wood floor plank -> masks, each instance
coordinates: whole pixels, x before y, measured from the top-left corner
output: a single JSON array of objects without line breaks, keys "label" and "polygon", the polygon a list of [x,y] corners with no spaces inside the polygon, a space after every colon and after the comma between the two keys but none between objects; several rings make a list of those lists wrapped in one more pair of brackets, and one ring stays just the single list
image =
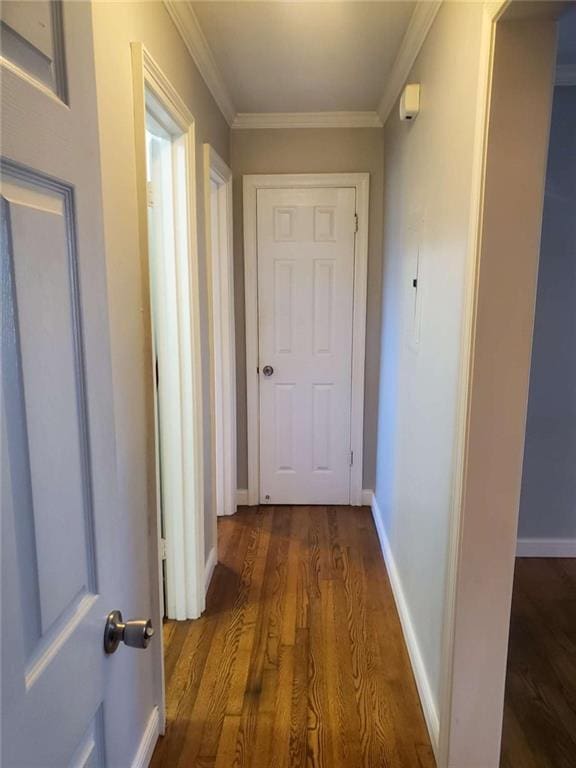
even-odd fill
[{"label": "wood floor plank", "polygon": [[[377,689],[386,688],[394,693],[383,702],[376,697],[380,708],[379,717],[374,718],[375,727],[385,734],[399,723],[403,724],[385,757],[391,765],[409,768],[413,766],[433,766],[435,763],[427,732],[423,726],[423,712],[421,718],[410,718],[410,713],[416,710],[422,711],[415,683],[410,686],[405,684],[406,674],[413,678],[409,657],[403,638],[400,621],[395,606],[392,590],[386,569],[380,567],[381,553],[371,514],[367,511],[357,527],[358,542],[356,550],[362,553],[366,583],[366,607],[369,618],[367,630],[368,640],[373,667],[372,677]],[[390,639],[385,649],[379,639],[384,636]],[[388,740],[380,738],[380,742],[388,744]]]},{"label": "wood floor plank", "polygon": [[219,561],[208,596],[206,613],[195,622],[168,622],[165,628],[168,731],[156,747],[152,768],[431,768],[435,765],[379,544],[368,509],[348,507],[275,507],[247,508],[219,522]]},{"label": "wood floor plank", "polygon": [[512,606],[502,745],[501,767],[575,768],[576,764],[576,569],[573,560],[517,558]]},{"label": "wood floor plank", "polygon": [[294,653],[294,672],[292,684],[290,718],[289,765],[293,768],[302,768],[306,765],[307,741],[308,676],[309,641],[309,629],[299,627],[296,631]]},{"label": "wood floor plank", "polygon": [[276,603],[280,598],[283,587],[283,567],[288,549],[291,519],[287,508],[268,507],[263,514],[271,529],[270,540],[264,565],[264,581],[259,601],[248,674],[246,682],[238,739],[242,746],[243,766],[257,765],[266,766],[271,749],[275,707],[278,684],[277,631],[271,631],[271,626],[276,627],[279,619]]},{"label": "wood floor plank", "polygon": [[[172,673],[166,675],[167,697],[167,714],[175,710],[173,717],[167,716],[167,736],[161,738],[153,756],[152,768],[178,765],[182,755],[196,748],[203,731],[204,719],[201,711],[201,705],[196,708],[202,686],[206,664],[214,649],[214,643],[217,638],[224,635],[229,615],[235,601],[249,539],[251,517],[247,516],[235,526],[222,526],[229,534],[222,542],[223,557],[221,563],[217,565],[207,597],[207,608],[202,618],[193,622],[175,622],[180,626],[194,626],[194,633],[200,626],[202,640],[197,661],[187,687],[179,700],[176,686],[172,687],[172,682],[180,667],[189,665],[187,656],[180,656]],[[195,764],[200,765],[199,755]]]},{"label": "wood floor plank", "polygon": [[[360,726],[361,742],[366,765],[372,768],[394,765],[390,758],[395,756],[398,746],[395,739],[389,739],[384,736],[392,731],[390,717],[391,697],[381,695],[381,686],[377,684],[376,677],[379,667],[379,656],[374,646],[371,628],[373,617],[369,609],[370,589],[378,588],[370,583],[366,554],[363,550],[363,518],[359,516],[354,526],[350,526],[347,534],[352,544],[346,550],[344,567],[349,619],[348,626],[356,683],[357,706],[360,716]],[[388,644],[386,652],[393,648],[394,638]],[[409,675],[408,670],[403,670],[405,674]]]},{"label": "wood floor plank", "polygon": [[[320,586],[317,586],[318,594],[311,597],[309,609],[310,633],[310,640],[308,664],[308,695],[307,718],[307,760],[309,768],[319,768],[323,766],[332,766],[332,724],[329,717],[328,706],[328,697],[325,662],[324,657],[324,634]],[[315,563],[312,567],[315,576],[313,583],[320,584],[317,578],[319,574],[318,541],[316,531],[313,535],[312,555]]]},{"label": "wood floor plank", "polygon": [[250,668],[255,635],[260,607],[265,574],[265,570],[271,534],[271,516],[263,516],[259,527],[258,548],[255,561],[241,635],[239,640],[233,675],[231,680],[226,711],[228,715],[241,715]]},{"label": "wood floor plank", "polygon": [[224,719],[215,762],[214,764],[215,768],[232,768],[242,763],[241,752],[238,751],[239,746],[237,738],[241,719],[239,715],[226,715]]},{"label": "wood floor plank", "polygon": [[203,721],[202,736],[190,741],[180,758],[178,765],[189,766],[200,757],[216,756],[227,705],[229,692],[245,617],[248,611],[253,577],[256,566],[256,561],[260,536],[261,521],[255,519],[248,532],[248,544],[240,571],[240,577],[234,602],[230,611],[222,616],[220,630],[215,636],[212,651],[206,665],[203,676],[210,684],[201,686],[193,710],[197,720]]}]

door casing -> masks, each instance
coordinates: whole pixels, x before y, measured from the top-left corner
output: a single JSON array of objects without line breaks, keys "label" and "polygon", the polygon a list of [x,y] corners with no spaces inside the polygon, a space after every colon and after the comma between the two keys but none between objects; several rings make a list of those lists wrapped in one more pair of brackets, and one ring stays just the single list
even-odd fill
[{"label": "door casing", "polygon": [[[212,419],[212,492],[217,516],[234,514],[236,509],[237,442],[236,423],[236,372],[233,237],[232,214],[232,171],[209,143],[205,143],[203,148],[204,170],[204,201],[206,253],[208,262],[207,273],[209,285],[208,295],[210,322],[211,381]],[[214,517],[214,536],[216,537],[216,517]]]},{"label": "door casing", "polygon": [[[186,233],[180,233],[186,242],[185,254],[176,255],[179,263],[188,267],[182,273],[185,285],[179,287],[180,367],[180,405],[183,438],[179,447],[182,477],[194,478],[193,485],[183,489],[184,503],[175,524],[186,531],[185,541],[181,542],[179,558],[173,557],[173,565],[178,566],[174,578],[179,585],[178,594],[179,618],[197,618],[205,606],[204,559],[203,416],[202,397],[198,259],[197,249],[195,120],[178,94],[142,43],[132,43],[132,57],[140,248],[146,285],[143,293],[146,303],[144,308],[149,320],[146,330],[146,344],[150,354],[150,377],[148,391],[148,477],[151,485],[156,483],[156,458],[152,352],[149,272],[146,155],[146,126],[147,94],[152,94],[178,128],[179,151],[184,152],[186,167]],[[158,626],[162,626],[161,605],[162,578],[160,549],[160,511],[154,503],[148,528],[157,534],[150,536],[151,548],[150,554],[155,616]],[[165,726],[165,699],[163,649],[158,642],[155,663],[157,693],[161,716],[161,733]],[[156,500],[156,489],[150,488],[149,498]],[[167,539],[167,557],[170,557],[170,543]]]},{"label": "door casing", "polygon": [[437,763],[440,768],[464,764],[495,766],[499,765],[509,627],[516,545],[540,238],[553,84],[555,21],[564,6],[543,0],[526,4],[499,0],[484,5],[480,57],[480,78],[476,122],[466,297],[463,311],[460,383],[446,581]]},{"label": "door casing", "polygon": [[362,505],[365,353],[368,241],[369,173],[299,174],[247,175],[243,177],[244,266],[245,298],[247,415],[248,483],[248,505],[259,504],[260,468],[259,424],[258,328],[258,265],[256,211],[258,189],[321,188],[350,187],[356,189],[356,208],[358,219],[358,228],[355,239],[354,272],[351,424],[351,450],[353,454],[350,481],[350,504]]}]

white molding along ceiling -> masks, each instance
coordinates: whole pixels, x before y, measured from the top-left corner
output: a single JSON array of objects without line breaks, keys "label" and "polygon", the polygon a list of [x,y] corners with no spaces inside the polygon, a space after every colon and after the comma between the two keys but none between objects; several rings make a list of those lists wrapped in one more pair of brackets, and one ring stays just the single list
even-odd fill
[{"label": "white molding along ceiling", "polygon": [[576,64],[559,64],[556,69],[555,86],[576,86]]},{"label": "white molding along ceiling", "polygon": [[[443,0],[425,0],[416,4],[392,68],[386,79],[384,91],[376,110],[372,111],[269,112],[237,112],[232,96],[218,65],[191,3],[180,0],[164,0],[164,4],[206,84],[227,122],[234,129],[277,128],[366,128],[382,127],[393,107],[405,83],[411,68],[431,27]],[[558,80],[556,84],[570,84]]]},{"label": "white molding along ceiling", "polygon": [[383,127],[378,113],[369,111],[357,112],[338,111],[333,112],[259,113],[238,113],[232,123],[232,129],[279,128],[314,128],[318,127],[329,128],[368,128]]},{"label": "white molding along ceiling", "polygon": [[378,107],[378,113],[383,123],[385,122],[399,96],[413,65],[443,1],[422,2],[418,3],[413,13],[399,50],[383,94]]},{"label": "white molding along ceiling", "polygon": [[166,8],[189,51],[200,73],[226,120],[231,125],[236,113],[229,91],[216,63],[210,47],[203,33],[191,3],[174,0],[164,0]]}]

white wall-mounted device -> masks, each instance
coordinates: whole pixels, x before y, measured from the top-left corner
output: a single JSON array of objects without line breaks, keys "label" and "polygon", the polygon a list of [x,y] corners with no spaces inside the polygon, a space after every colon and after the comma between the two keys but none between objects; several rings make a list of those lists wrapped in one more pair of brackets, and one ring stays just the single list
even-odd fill
[{"label": "white wall-mounted device", "polygon": [[409,120],[407,121],[414,120],[418,114],[420,109],[420,84],[407,84],[402,93],[400,100],[399,109],[400,118],[402,121]]}]

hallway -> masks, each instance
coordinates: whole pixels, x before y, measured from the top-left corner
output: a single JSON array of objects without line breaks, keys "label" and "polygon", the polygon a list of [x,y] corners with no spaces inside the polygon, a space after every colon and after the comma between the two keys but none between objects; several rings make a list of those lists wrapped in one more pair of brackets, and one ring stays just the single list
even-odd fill
[{"label": "hallway", "polygon": [[219,519],[220,559],[210,586],[205,615],[195,622],[167,622],[164,627],[167,695],[167,732],[156,747],[152,767],[213,767],[317,766],[323,768],[433,768],[435,764],[377,536],[368,507],[273,507],[245,508],[232,517]]}]

